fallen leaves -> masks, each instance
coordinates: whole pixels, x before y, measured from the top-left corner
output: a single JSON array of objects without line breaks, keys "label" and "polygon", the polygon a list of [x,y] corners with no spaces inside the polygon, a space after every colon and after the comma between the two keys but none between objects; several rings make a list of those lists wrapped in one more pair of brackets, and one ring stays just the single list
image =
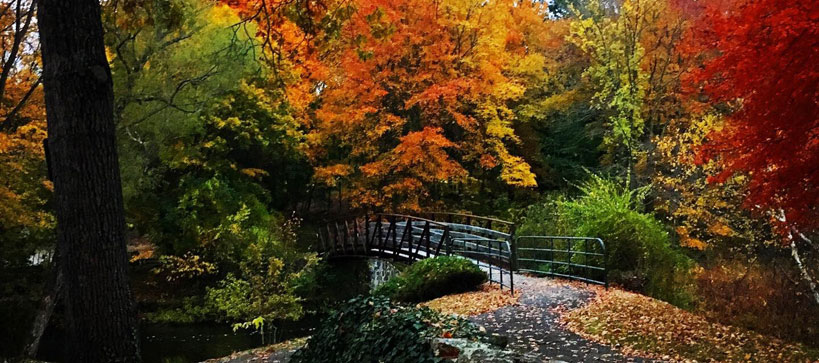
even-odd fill
[{"label": "fallen leaves", "polygon": [[588,304],[580,308],[566,312],[561,318],[562,323],[569,329],[585,338],[617,347],[625,354],[642,356],[669,361],[775,361],[804,362],[819,361],[819,352],[740,328],[710,322],[702,317],[652,298],[616,289],[611,289],[601,293]]},{"label": "fallen leaves", "polygon": [[246,361],[250,362],[257,361],[268,361],[271,355],[278,352],[298,349],[304,345],[309,337],[301,337],[262,347],[234,353],[228,356],[224,357],[206,360],[205,363],[222,363],[238,361]]},{"label": "fallen leaves", "polygon": [[504,306],[515,304],[520,295],[517,291],[513,297],[508,290],[503,290],[494,285],[484,284],[479,291],[468,292],[459,294],[448,295],[420,304],[442,313],[466,316],[473,316],[496,310]]}]

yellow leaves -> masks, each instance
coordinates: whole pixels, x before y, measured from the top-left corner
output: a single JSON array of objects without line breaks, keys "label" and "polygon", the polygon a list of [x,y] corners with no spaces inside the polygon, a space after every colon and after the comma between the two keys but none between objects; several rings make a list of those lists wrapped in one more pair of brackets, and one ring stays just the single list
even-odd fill
[{"label": "yellow leaves", "polygon": [[262,169],[252,168],[243,168],[239,170],[240,172],[241,173],[250,177],[253,178],[264,176],[268,176],[269,174],[268,172]]},{"label": "yellow leaves", "polygon": [[707,246],[706,243],[699,239],[690,236],[687,228],[683,226],[679,226],[675,228],[675,230],[680,238],[680,244],[683,246],[700,250],[704,250]]},{"label": "yellow leaves", "polygon": [[227,5],[223,3],[218,3],[209,9],[207,16],[213,24],[234,24],[239,21],[239,19],[235,11]]},{"label": "yellow leaves", "polygon": [[521,187],[533,187],[537,186],[535,178],[535,174],[531,172],[531,168],[523,159],[523,158],[506,153],[505,153],[500,156],[503,161],[501,175],[502,180],[508,184]]},{"label": "yellow leaves", "polygon": [[[28,102],[18,114],[19,117],[32,119],[28,122],[18,127],[12,132],[0,132],[0,229],[16,230],[22,227],[27,230],[34,229],[46,229],[54,227],[54,219],[46,207],[49,195],[53,190],[53,185],[46,180],[44,160],[43,142],[47,135],[41,88],[37,88],[34,92]],[[27,90],[13,74],[14,79],[7,84],[6,96],[13,100]],[[9,105],[0,106],[6,112],[10,112]],[[0,123],[10,122],[4,118]]]},{"label": "yellow leaves", "polygon": [[116,57],[116,53],[112,51],[111,51],[110,47],[106,46],[105,49],[106,58],[109,64],[109,65],[113,63],[113,61]]},{"label": "yellow leaves", "polygon": [[328,186],[336,186],[338,179],[348,176],[352,171],[352,167],[348,165],[344,164],[335,164],[329,166],[317,167],[314,169],[314,173],[313,177],[316,181],[324,184]]},{"label": "yellow leaves", "polygon": [[660,188],[658,206],[672,218],[672,223],[687,228],[687,234],[678,233],[682,244],[697,248],[703,244],[714,244],[725,239],[739,238],[750,241],[761,241],[769,238],[764,229],[758,227],[765,222],[753,216],[742,208],[743,193],[744,185],[747,181],[744,175],[739,174],[720,184],[707,183],[707,176],[715,174],[719,169],[718,160],[698,165],[694,161],[698,148],[706,141],[707,135],[722,123],[718,115],[706,114],[673,121],[669,123],[664,136],[656,139],[658,162],[655,167],[656,172],[652,177],[652,183]]},{"label": "yellow leaves", "polygon": [[732,237],[736,235],[735,231],[727,225],[719,221],[717,221],[708,226],[708,232],[721,236],[726,237]]}]

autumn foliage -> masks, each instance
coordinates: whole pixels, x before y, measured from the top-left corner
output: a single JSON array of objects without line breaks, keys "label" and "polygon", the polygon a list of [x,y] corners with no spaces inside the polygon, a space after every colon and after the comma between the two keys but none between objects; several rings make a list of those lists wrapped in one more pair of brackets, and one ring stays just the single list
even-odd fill
[{"label": "autumn foliage", "polygon": [[542,9],[537,5],[507,1],[485,3],[478,1],[364,1],[356,2],[357,13],[341,29],[338,47],[331,53],[327,78],[317,93],[317,108],[310,120],[310,154],[324,183],[333,183],[331,178],[339,178],[350,186],[353,201],[361,205],[417,210],[434,185],[462,184],[486,171],[494,171],[495,176],[510,186],[535,187],[534,175],[525,161],[512,150],[520,141],[512,126],[516,118],[508,104],[520,98],[526,90],[526,78],[540,75],[545,58],[536,51],[542,47],[537,35],[542,27]]},{"label": "autumn foliage", "polygon": [[702,159],[719,159],[724,170],[715,176],[714,181],[723,181],[738,171],[749,174],[747,206],[765,212],[772,212],[777,220],[788,227],[812,228],[819,226],[819,116],[817,101],[819,95],[819,24],[819,4],[811,1],[739,0],[708,8],[698,24],[694,41],[706,58],[703,68],[693,72],[693,80],[710,103],[722,103],[734,109],[723,130],[711,134],[711,140],[702,150]]}]

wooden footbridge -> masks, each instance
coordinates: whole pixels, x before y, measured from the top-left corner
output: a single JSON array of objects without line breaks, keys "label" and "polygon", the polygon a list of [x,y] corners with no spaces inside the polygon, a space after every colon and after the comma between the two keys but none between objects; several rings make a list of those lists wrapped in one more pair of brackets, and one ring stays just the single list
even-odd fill
[{"label": "wooden footbridge", "polygon": [[516,225],[511,222],[493,218],[460,213],[432,212],[416,215],[388,214],[382,213],[347,219],[327,224],[318,234],[321,245],[321,253],[328,258],[375,257],[411,262],[440,255],[456,255],[468,259],[486,271],[490,282],[514,291],[514,276],[517,271],[569,278],[597,284],[607,285],[605,262],[606,258],[605,244],[598,238],[554,236],[515,236]]}]

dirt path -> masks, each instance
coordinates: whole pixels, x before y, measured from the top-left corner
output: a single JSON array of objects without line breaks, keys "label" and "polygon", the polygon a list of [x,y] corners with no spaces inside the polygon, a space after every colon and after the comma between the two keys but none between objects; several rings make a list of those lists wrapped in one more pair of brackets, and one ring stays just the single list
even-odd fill
[{"label": "dirt path", "polygon": [[515,275],[516,289],[520,289],[522,294],[518,304],[504,307],[492,312],[469,318],[483,327],[490,333],[495,333],[509,337],[508,348],[522,355],[527,362],[594,362],[598,361],[613,362],[645,362],[643,358],[623,356],[611,347],[589,341],[565,329],[558,322],[560,309],[572,309],[581,305],[594,296],[593,290],[585,289],[561,283],[553,279],[528,277]]}]

